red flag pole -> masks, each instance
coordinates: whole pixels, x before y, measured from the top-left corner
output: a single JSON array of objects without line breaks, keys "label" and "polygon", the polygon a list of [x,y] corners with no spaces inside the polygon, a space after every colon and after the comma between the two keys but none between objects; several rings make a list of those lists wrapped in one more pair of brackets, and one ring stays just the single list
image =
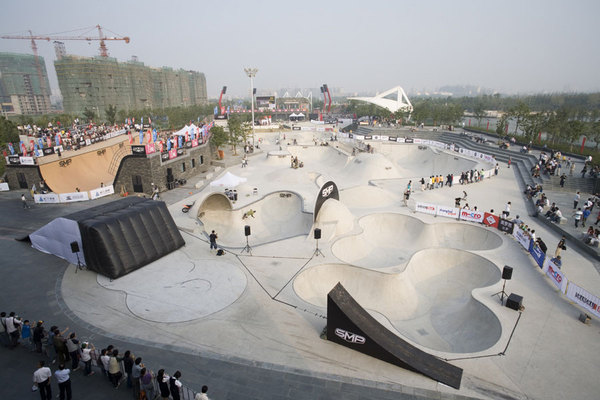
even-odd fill
[{"label": "red flag pole", "polygon": [[580,154],[582,154],[584,149],[584,146],[586,141],[586,137],[584,135],[582,142],[580,150]]}]

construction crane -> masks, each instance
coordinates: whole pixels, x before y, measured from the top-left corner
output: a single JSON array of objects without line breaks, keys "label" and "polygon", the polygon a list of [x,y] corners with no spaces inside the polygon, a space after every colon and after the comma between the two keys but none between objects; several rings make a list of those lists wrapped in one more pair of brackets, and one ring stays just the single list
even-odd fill
[{"label": "construction crane", "polygon": [[[41,65],[39,61],[38,49],[35,41],[38,40],[54,41],[69,40],[76,40],[95,41],[100,40],[100,56],[104,57],[108,57],[108,51],[105,42],[107,40],[122,40],[126,43],[130,43],[130,38],[126,36],[124,37],[113,36],[111,37],[105,36],[100,25],[91,28],[92,29],[96,28],[98,32],[98,37],[90,36],[46,36],[34,35],[30,29],[29,32],[29,36],[15,35],[6,35],[0,36],[1,39],[10,39],[31,40],[31,47],[33,51],[41,90],[44,97],[44,99],[47,92],[43,78]],[[83,28],[89,32],[90,28]]]}]

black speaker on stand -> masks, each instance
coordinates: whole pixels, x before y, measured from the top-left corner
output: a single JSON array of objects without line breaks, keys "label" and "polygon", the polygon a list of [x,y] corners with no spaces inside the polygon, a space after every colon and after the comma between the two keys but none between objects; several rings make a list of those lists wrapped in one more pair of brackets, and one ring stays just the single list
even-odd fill
[{"label": "black speaker on stand", "polygon": [[318,242],[320,238],[321,240],[321,229],[319,228],[315,228],[314,231],[314,238],[316,241],[316,247],[312,257],[320,255],[324,257],[323,253],[320,250],[318,246]]},{"label": "black speaker on stand", "polygon": [[500,295],[500,300],[502,305],[504,305],[504,296],[508,297],[507,292],[506,294],[505,289],[506,281],[511,279],[512,277],[513,268],[509,266],[505,265],[502,272],[502,279],[504,279],[502,290],[492,295],[492,297],[498,295]]},{"label": "black speaker on stand", "polygon": [[251,228],[249,225],[245,225],[244,229],[244,233],[246,238],[246,245],[242,251],[243,252],[241,253],[246,252],[251,255],[252,255],[251,251],[251,247],[249,245],[249,237],[251,234]]},{"label": "black speaker on stand", "polygon": [[80,261],[79,254],[80,250],[79,245],[77,241],[74,241],[70,243],[70,245],[72,253],[76,254],[77,258],[77,267],[75,272],[77,273],[77,270],[82,270],[83,268],[83,266]]}]

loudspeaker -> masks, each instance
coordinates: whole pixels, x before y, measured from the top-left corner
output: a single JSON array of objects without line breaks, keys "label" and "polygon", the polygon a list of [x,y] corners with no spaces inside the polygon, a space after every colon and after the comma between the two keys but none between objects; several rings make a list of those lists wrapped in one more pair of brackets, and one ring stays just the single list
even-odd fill
[{"label": "loudspeaker", "polygon": [[324,93],[325,92],[326,92],[328,88],[327,84],[323,84]]},{"label": "loudspeaker", "polygon": [[75,241],[70,243],[72,253],[78,253],[80,251],[79,247],[78,242]]},{"label": "loudspeaker", "polygon": [[511,293],[508,297],[506,304],[506,307],[510,308],[517,311],[521,308],[523,300],[523,297],[513,293]]},{"label": "loudspeaker", "polygon": [[504,266],[504,268],[502,274],[502,279],[509,280],[510,280],[512,276],[513,268],[509,266]]},{"label": "loudspeaker", "polygon": [[321,86],[320,89],[321,93],[325,93],[323,92],[325,91],[323,86]]},{"label": "loudspeaker", "polygon": [[315,228],[314,231],[314,239],[321,239],[321,229],[319,228]]},{"label": "loudspeaker", "polygon": [[256,95],[257,89],[258,88],[253,88],[253,95]]},{"label": "loudspeaker", "polygon": [[244,229],[245,235],[246,236],[250,236],[251,234],[251,227],[249,225],[245,225]]},{"label": "loudspeaker", "polygon": [[226,94],[227,88],[227,86],[223,86],[222,90],[222,94]]}]

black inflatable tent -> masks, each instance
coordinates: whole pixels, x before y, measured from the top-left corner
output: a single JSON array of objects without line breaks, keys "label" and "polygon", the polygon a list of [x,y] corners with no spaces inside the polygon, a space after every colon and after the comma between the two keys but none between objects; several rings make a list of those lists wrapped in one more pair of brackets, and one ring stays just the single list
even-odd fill
[{"label": "black inflatable tent", "polygon": [[75,240],[83,253],[83,263],[91,270],[113,279],[123,276],[174,251],[185,244],[164,202],[134,197],[128,197],[56,219],[29,236],[34,248],[63,258],[72,263],[77,263],[77,254],[72,252],[70,244]]}]

